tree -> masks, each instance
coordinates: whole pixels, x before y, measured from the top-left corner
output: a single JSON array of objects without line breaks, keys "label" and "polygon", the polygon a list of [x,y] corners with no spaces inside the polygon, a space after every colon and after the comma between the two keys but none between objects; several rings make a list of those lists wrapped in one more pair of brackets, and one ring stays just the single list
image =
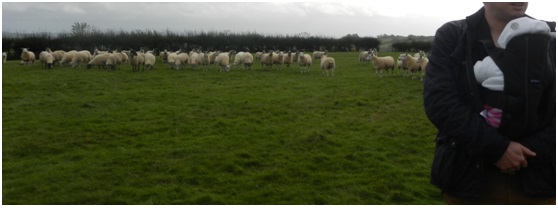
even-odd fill
[{"label": "tree", "polygon": [[72,30],[71,30],[73,35],[76,36],[84,36],[90,33],[92,29],[92,27],[86,23],[85,22],[79,23],[80,22],[75,22],[72,26]]}]

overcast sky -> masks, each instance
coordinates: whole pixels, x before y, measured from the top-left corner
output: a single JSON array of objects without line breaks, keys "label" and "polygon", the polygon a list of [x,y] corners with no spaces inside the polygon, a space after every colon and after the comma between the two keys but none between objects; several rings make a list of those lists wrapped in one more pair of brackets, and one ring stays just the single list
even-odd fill
[{"label": "overcast sky", "polygon": [[[337,37],[355,33],[361,36],[376,36],[380,34],[411,35],[433,36],[437,28],[447,21],[461,19],[477,11],[482,5],[482,1],[454,1],[394,0],[385,1],[359,0],[339,0],[324,2],[319,1],[307,2],[285,2],[281,1],[253,2],[177,2],[157,3],[145,2],[135,3],[123,2],[119,3],[107,2],[87,3],[64,2],[60,3],[34,2],[2,2],[2,31],[27,33],[36,32],[69,32],[74,22],[85,22],[103,31],[108,29],[120,31],[145,30],[184,32],[192,31],[219,32],[228,31],[237,33],[252,32],[269,35],[294,35],[305,32],[318,36]],[[548,4],[541,1],[530,2],[527,14],[539,19],[556,21],[555,13]]]}]

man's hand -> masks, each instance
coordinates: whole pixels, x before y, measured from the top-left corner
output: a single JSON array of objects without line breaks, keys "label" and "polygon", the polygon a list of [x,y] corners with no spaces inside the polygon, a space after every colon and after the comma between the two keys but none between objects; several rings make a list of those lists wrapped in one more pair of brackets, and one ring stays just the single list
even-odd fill
[{"label": "man's hand", "polygon": [[525,157],[530,155],[531,157],[536,156],[536,153],[517,142],[511,141],[503,155],[500,158],[494,165],[498,167],[503,173],[508,173],[512,174],[516,171],[520,170],[520,168],[525,168],[529,165]]}]

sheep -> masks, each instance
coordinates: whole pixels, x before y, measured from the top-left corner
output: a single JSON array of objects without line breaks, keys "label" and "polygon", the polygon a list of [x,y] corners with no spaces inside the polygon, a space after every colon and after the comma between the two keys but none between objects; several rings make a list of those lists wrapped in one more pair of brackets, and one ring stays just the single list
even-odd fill
[{"label": "sheep", "polygon": [[[423,54],[418,58],[416,62],[419,67],[418,70],[420,72],[422,72],[420,79],[422,81],[424,77],[426,70],[427,65],[429,61],[427,57]],[[413,79],[415,78],[413,75]]]},{"label": "sheep", "polygon": [[220,66],[220,72],[224,71],[229,72],[230,70],[229,57],[229,53],[219,53],[219,54],[215,59],[215,64]]},{"label": "sheep", "polygon": [[99,48],[95,48],[93,53],[92,56],[93,57],[94,57],[100,54],[108,53],[110,52],[105,51],[101,51],[97,49]]},{"label": "sheep", "polygon": [[6,63],[7,57],[7,53],[6,52],[2,52],[2,59],[3,63]]},{"label": "sheep", "polygon": [[[178,68],[184,69],[185,67],[188,63],[190,59],[187,53],[180,53],[175,57],[174,58],[174,69],[176,70],[180,69]],[[170,62],[170,59],[169,60]]]},{"label": "sheep", "polygon": [[59,63],[61,65],[59,66],[63,66],[66,63],[70,63],[75,55],[77,54],[77,51],[75,50],[71,50],[73,51],[66,52],[63,56]]},{"label": "sheep", "polygon": [[235,55],[238,53],[234,50],[230,50],[229,53],[229,58],[230,56],[229,61],[230,59],[229,63],[234,61],[235,57]]},{"label": "sheep", "polygon": [[199,53],[197,52],[190,52],[189,57],[189,63],[193,69],[195,69],[199,63],[200,59],[199,57],[200,57]]},{"label": "sheep", "polygon": [[254,57],[256,61],[260,61],[261,57],[263,54],[263,52],[256,52],[254,56]]},{"label": "sheep", "polygon": [[139,71],[140,66],[142,67],[144,63],[144,59],[143,54],[139,53],[134,50],[130,50],[130,54],[129,61],[132,67],[132,72],[135,72]]},{"label": "sheep", "polygon": [[122,59],[121,60],[120,64],[125,63],[127,62],[129,57],[128,54],[124,53],[126,52],[120,51],[122,52],[119,52],[121,56]]},{"label": "sheep", "polygon": [[329,76],[329,72],[331,71],[331,75],[334,76],[335,64],[335,59],[331,57],[328,57],[325,53],[321,58],[321,62],[322,74],[326,73],[324,74],[327,76]]},{"label": "sheep", "polygon": [[367,51],[364,51],[360,52],[359,57],[359,61],[361,64],[364,63],[369,63],[371,58],[372,51],[371,49]]},{"label": "sheep", "polygon": [[242,57],[244,57],[241,59],[243,66],[243,67],[246,71],[246,69],[250,70],[253,63],[254,58],[251,53],[247,52],[245,52]]},{"label": "sheep", "polygon": [[247,52],[238,52],[235,57],[233,64],[233,66],[241,65],[244,70],[249,69],[250,69],[253,63],[254,58],[251,53]]},{"label": "sheep", "polygon": [[146,52],[144,56],[144,68],[151,69],[149,70],[153,69],[153,67],[156,61],[156,58],[154,54],[149,52]]},{"label": "sheep", "polygon": [[[96,57],[95,55],[88,63],[87,62],[86,69],[90,69],[93,67],[91,66],[97,65],[98,68],[109,66],[110,67],[112,67],[108,65],[113,65],[109,62],[109,58],[112,54],[104,52],[105,53],[101,52],[102,53],[97,53]],[[107,65],[107,61],[109,64]]]},{"label": "sheep", "polygon": [[[121,64],[122,60],[122,56],[120,52],[114,52],[112,53],[107,53],[108,55],[108,57],[105,63],[105,68],[109,70],[115,70],[118,68],[119,70],[119,64]],[[96,56],[90,61],[91,64],[91,61],[95,60]],[[88,67],[89,69],[89,64]]]},{"label": "sheep", "polygon": [[269,51],[269,53],[264,54],[261,56],[260,63],[262,66],[266,66],[263,68],[266,70],[271,70],[273,65],[272,57],[273,53],[272,51]]},{"label": "sheep", "polygon": [[22,48],[22,52],[21,57],[22,61],[21,62],[22,65],[32,65],[34,62],[36,58],[34,52],[30,51],[26,48]]},{"label": "sheep", "polygon": [[272,64],[274,65],[278,65],[277,69],[280,70],[281,70],[281,67],[283,63],[283,54],[282,52],[278,52],[278,53],[273,52],[272,54],[271,61],[272,59]]},{"label": "sheep", "polygon": [[402,74],[404,77],[406,74],[406,70],[408,69],[403,61],[405,57],[405,54],[400,54],[397,60],[397,67],[398,69]]},{"label": "sheep", "polygon": [[111,53],[110,54],[105,64],[105,68],[110,70],[119,69],[120,64],[127,62],[128,58],[127,54],[118,50]]},{"label": "sheep", "polygon": [[214,51],[216,52],[209,52],[208,55],[209,64],[212,65],[210,64],[215,64],[215,60],[217,56],[218,56],[220,52],[218,51]]},{"label": "sheep", "polygon": [[422,57],[426,57],[426,55],[424,51],[420,50],[419,52],[414,54],[413,56],[414,58],[418,58],[422,56]]},{"label": "sheep", "polygon": [[245,53],[241,51],[237,53],[234,57],[233,67],[238,66],[240,64],[242,64],[242,58],[244,54]]},{"label": "sheep", "polygon": [[200,52],[198,57],[199,63],[202,67],[203,70],[207,70],[207,66],[209,65],[209,61],[208,54],[207,52]]},{"label": "sheep", "polygon": [[372,54],[371,59],[371,61],[375,68],[377,75],[379,72],[380,77],[383,77],[383,72],[385,71],[387,75],[389,73],[389,69],[391,69],[393,74],[394,66],[394,58],[390,56],[380,57],[379,58],[376,54]]},{"label": "sheep", "polygon": [[159,53],[159,57],[160,56],[163,63],[167,63],[167,59],[169,54],[167,51],[167,49],[164,49],[164,51],[162,51]]},{"label": "sheep", "polygon": [[301,74],[309,72],[309,69],[312,64],[312,57],[308,54],[304,54],[303,52],[299,52],[299,58],[298,63],[301,68]]},{"label": "sheep", "polygon": [[132,50],[124,50],[120,52],[124,54],[128,57],[126,58],[130,58],[131,53],[129,52]]},{"label": "sheep", "polygon": [[299,53],[299,51],[294,52],[296,53],[291,54],[291,57],[292,63],[298,63]]},{"label": "sheep", "polygon": [[405,56],[402,61],[403,61],[404,66],[407,68],[407,71],[410,71],[412,75],[413,73],[413,79],[415,79],[414,73],[420,70],[420,66],[417,62],[418,58],[415,58],[408,54],[405,54]]},{"label": "sheep", "polygon": [[290,52],[289,50],[288,53],[283,55],[283,56],[282,60],[283,59],[282,63],[286,65],[287,68],[289,68],[293,61],[292,54],[291,50]]},{"label": "sheep", "polygon": [[167,63],[170,65],[171,69],[174,69],[175,62],[175,58],[179,55],[175,52],[172,52],[168,54],[167,59]]},{"label": "sheep", "polygon": [[312,57],[315,59],[321,59],[321,57],[325,54],[327,54],[327,51],[314,51]]},{"label": "sheep", "polygon": [[58,63],[59,64],[66,52],[62,50],[57,50],[51,53],[53,55],[54,59],[54,63]]},{"label": "sheep", "polygon": [[53,65],[54,61],[54,57],[50,52],[46,51],[41,51],[39,55],[39,59],[44,69],[51,69]]},{"label": "sheep", "polygon": [[88,63],[91,59],[92,56],[90,52],[86,50],[82,50],[84,51],[78,51],[73,57],[70,63],[72,67],[74,67],[75,69],[76,66],[81,67],[81,64],[84,63]]}]

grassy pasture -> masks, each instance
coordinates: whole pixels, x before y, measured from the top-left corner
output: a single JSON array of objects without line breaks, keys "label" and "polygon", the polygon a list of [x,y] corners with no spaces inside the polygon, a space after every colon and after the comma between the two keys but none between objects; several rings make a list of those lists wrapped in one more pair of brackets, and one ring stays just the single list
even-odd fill
[{"label": "grassy pasture", "polygon": [[2,204],[293,204],[442,204],[440,192],[429,183],[430,167],[433,152],[435,129],[426,118],[422,104],[422,82],[397,74],[382,78],[377,77],[371,65],[358,63],[358,53],[329,53],[338,62],[334,77],[322,76],[318,61],[314,61],[309,74],[301,75],[297,66],[265,72],[257,63],[250,71],[237,69],[221,74],[215,66],[206,71],[189,69],[175,71],[158,62],[153,70],[132,73],[128,64],[113,72],[97,69],[58,67],[48,71],[36,64],[32,66],[19,66],[19,61],[9,61],[2,66]]}]

